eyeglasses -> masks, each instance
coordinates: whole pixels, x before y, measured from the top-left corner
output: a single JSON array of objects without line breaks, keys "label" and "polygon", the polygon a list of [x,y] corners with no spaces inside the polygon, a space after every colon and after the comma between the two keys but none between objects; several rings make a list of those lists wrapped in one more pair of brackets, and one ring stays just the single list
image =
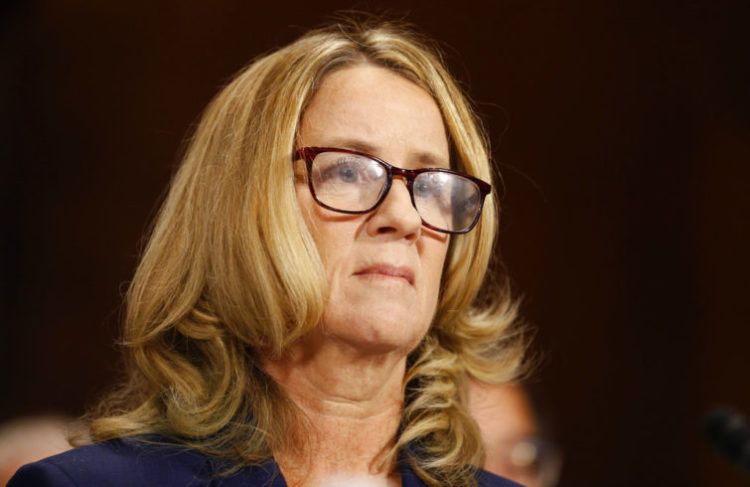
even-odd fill
[{"label": "eyeglasses", "polygon": [[417,211],[426,227],[443,233],[460,234],[469,232],[478,222],[486,196],[491,192],[490,184],[471,176],[451,170],[438,168],[404,169],[396,167],[376,157],[361,152],[345,149],[322,147],[307,147],[296,150],[294,160],[304,159],[306,163],[309,188],[316,202],[323,207],[341,213],[360,214],[372,211],[383,201],[391,188],[394,176],[405,178],[412,204]]},{"label": "eyeglasses", "polygon": [[498,457],[491,457],[487,460],[494,465],[495,469],[501,471],[502,475],[525,485],[537,485],[541,487],[554,487],[558,481],[562,463],[562,458],[558,447],[553,443],[542,438],[532,437],[526,437],[515,441],[502,443],[501,448],[504,453]]}]

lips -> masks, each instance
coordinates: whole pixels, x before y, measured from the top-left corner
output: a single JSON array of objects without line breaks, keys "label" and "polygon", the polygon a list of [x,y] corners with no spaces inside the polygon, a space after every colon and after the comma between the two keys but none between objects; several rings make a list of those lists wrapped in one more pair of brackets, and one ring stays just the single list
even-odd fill
[{"label": "lips", "polygon": [[413,286],[414,284],[414,272],[409,267],[399,266],[383,263],[379,263],[377,264],[370,265],[356,271],[353,275],[367,275],[391,277],[403,279]]}]

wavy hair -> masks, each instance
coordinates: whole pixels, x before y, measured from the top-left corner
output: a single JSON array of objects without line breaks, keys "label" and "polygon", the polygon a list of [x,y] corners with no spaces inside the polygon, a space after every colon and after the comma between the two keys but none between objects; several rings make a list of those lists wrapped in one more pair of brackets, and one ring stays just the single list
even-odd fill
[{"label": "wavy hair", "polygon": [[[301,439],[291,434],[300,424],[300,411],[260,366],[261,355],[282,355],[289,345],[319,324],[325,306],[327,283],[320,257],[298,207],[290,162],[302,114],[320,82],[331,70],[359,63],[370,63],[390,69],[420,86],[433,96],[442,114],[450,142],[453,166],[485,180],[493,180],[486,136],[470,104],[442,62],[438,49],[401,22],[343,20],[307,33],[292,44],[257,59],[238,73],[208,106],[190,141],[155,223],[126,298],[123,344],[127,380],[90,414],[89,433],[92,441],[157,433],[239,467],[263,462]],[[524,363],[524,336],[516,325],[516,307],[503,283],[485,283],[484,297],[479,296],[493,252],[498,225],[497,198],[491,194],[475,230],[452,238],[444,270],[437,313],[428,334],[409,357],[401,426],[380,466],[391,469],[396,456],[403,455],[428,485],[475,485],[472,465],[480,465],[483,453],[477,428],[465,409],[462,385],[467,377],[497,384],[514,378]]]}]

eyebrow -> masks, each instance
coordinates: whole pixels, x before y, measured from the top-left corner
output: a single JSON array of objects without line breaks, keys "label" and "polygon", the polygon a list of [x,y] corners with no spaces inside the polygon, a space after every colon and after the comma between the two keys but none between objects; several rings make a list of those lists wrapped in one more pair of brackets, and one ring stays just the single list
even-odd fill
[{"label": "eyebrow", "polygon": [[[379,151],[377,147],[361,139],[341,138],[332,138],[324,146],[331,147],[335,147],[353,150],[365,153],[379,157],[378,154]],[[417,151],[409,154],[409,162],[415,163],[428,168],[432,167],[439,168],[451,168],[450,162],[444,158],[428,151]],[[399,161],[385,161],[397,166]]]}]

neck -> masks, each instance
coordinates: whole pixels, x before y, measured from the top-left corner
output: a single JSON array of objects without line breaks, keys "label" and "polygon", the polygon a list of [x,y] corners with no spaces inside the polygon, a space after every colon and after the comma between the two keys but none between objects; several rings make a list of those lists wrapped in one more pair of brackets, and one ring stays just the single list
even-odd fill
[{"label": "neck", "polygon": [[392,465],[381,466],[380,461],[384,454],[394,443],[401,417],[403,401],[403,382],[407,358],[402,354],[362,354],[346,344],[327,339],[322,341],[313,336],[296,345],[284,357],[264,360],[264,368],[282,387],[303,413],[306,430],[295,436],[309,439],[307,445],[282,451],[275,451],[274,455],[289,486],[346,485],[380,486],[401,485]]}]

